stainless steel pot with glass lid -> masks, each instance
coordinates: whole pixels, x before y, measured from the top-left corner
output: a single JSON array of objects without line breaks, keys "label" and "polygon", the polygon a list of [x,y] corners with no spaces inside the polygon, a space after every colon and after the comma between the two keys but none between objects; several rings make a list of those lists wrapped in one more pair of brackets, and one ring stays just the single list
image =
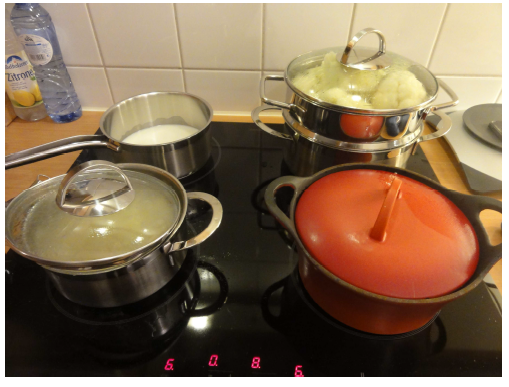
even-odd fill
[{"label": "stainless steel pot with glass lid", "polygon": [[[452,126],[448,117],[437,110],[453,106],[459,102],[457,96],[443,81],[439,80],[425,67],[394,53],[386,52],[385,38],[380,31],[368,28],[357,33],[347,46],[322,49],[298,56],[289,64],[283,76],[270,75],[263,78],[260,84],[260,94],[262,101],[268,105],[255,108],[252,113],[253,121],[265,132],[288,140],[302,135],[311,142],[331,148],[360,153],[391,151],[415,141],[420,137],[423,121],[429,113],[438,114],[443,121],[442,128]],[[271,109],[283,110],[286,123],[291,127],[291,135],[275,131],[262,124],[259,116],[262,111]],[[285,81],[287,85],[287,102],[276,101],[265,97],[265,84],[266,80]],[[369,57],[369,50],[355,45],[367,33],[374,33],[379,37],[380,47],[377,53]],[[439,86],[443,88],[451,98],[451,102],[432,105],[438,94]],[[289,123],[290,119],[298,124]],[[444,129],[440,134],[446,134]]]},{"label": "stainless steel pot with glass lid", "polygon": [[[163,286],[176,274],[185,258],[185,250],[203,242],[219,227],[222,217],[222,208],[220,202],[212,196],[204,193],[186,193],[179,180],[167,172],[155,167],[141,164],[115,164],[104,161],[89,161],[70,170],[68,174],[37,182],[11,201],[6,208],[6,239],[14,250],[24,257],[35,261],[45,269],[58,290],[71,301],[88,306],[101,307],[112,307],[135,302],[152,294]],[[209,203],[213,213],[211,222],[200,234],[187,240],[182,239],[181,226],[185,219],[188,200],[201,200]]]},{"label": "stainless steel pot with glass lid", "polygon": [[[253,110],[251,116],[256,125],[269,134],[285,140],[285,160],[293,174],[300,176],[309,176],[325,168],[340,164],[356,162],[374,163],[404,168],[408,159],[418,143],[443,136],[452,126],[452,122],[448,116],[437,110],[456,105],[458,101],[456,94],[442,81],[437,79],[428,69],[408,59],[385,50],[385,38],[380,31],[368,28],[356,34],[346,47],[336,47],[313,51],[295,58],[287,67],[284,76],[270,75],[263,78],[260,84],[260,96],[266,104]],[[286,102],[271,100],[265,96],[265,84],[266,80],[285,81],[288,86]],[[265,110],[282,110],[285,123],[285,133],[278,132],[261,122],[260,115]],[[370,57],[370,50],[355,45],[364,36],[370,33],[376,34],[379,39],[379,51]],[[441,119],[438,132],[423,136],[423,121],[430,112],[438,115]],[[440,85],[451,98],[451,102],[432,105],[437,96]]]}]

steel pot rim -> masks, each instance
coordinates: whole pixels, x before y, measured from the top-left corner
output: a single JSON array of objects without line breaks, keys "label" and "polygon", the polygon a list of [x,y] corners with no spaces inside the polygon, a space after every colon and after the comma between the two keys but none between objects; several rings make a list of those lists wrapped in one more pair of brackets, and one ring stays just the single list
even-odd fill
[{"label": "steel pot rim", "polygon": [[[156,174],[161,174],[171,180],[179,190],[181,195],[177,193],[180,206],[180,213],[178,218],[170,228],[153,241],[147,245],[127,253],[111,256],[90,261],[60,261],[50,260],[31,254],[19,249],[7,235],[5,236],[11,247],[20,255],[37,263],[47,270],[73,275],[82,274],[96,274],[114,270],[127,266],[146,256],[150,252],[161,247],[164,243],[170,239],[180,227],[185,219],[188,202],[185,189],[177,178],[162,169],[150,165],[131,163],[117,164],[120,168],[131,171],[138,172],[143,169],[151,171]],[[64,174],[49,179],[34,185],[21,193],[10,202],[6,209],[6,214],[15,202],[22,197],[23,193],[33,189],[37,189],[56,180],[61,179],[66,176]]]},{"label": "steel pot rim", "polygon": [[[189,140],[196,136],[200,135],[203,131],[207,129],[212,121],[213,117],[213,110],[210,104],[203,99],[193,94],[175,91],[176,92],[158,91],[138,94],[125,99],[108,108],[102,115],[100,119],[99,126],[102,135],[108,138],[111,143],[119,144],[125,147],[145,148],[150,147],[155,147],[171,145],[175,145],[181,142]],[[151,95],[181,95],[193,98],[206,106],[210,113],[210,117],[204,126],[201,129],[195,128],[199,131],[187,137],[186,137],[170,142],[152,145],[146,145],[127,143],[123,142],[112,137],[104,131],[104,123],[109,114],[123,104],[140,97],[150,96]]]},{"label": "steel pot rim", "polygon": [[[311,176],[302,178],[295,178],[299,183],[298,187],[280,181],[279,187],[286,186],[292,186],[295,190],[290,206],[290,218],[287,218],[290,223],[290,229],[285,225],[283,220],[276,214],[272,210],[274,206],[270,204],[271,200],[270,196],[277,190],[278,184],[277,179],[270,184],[267,188],[265,196],[265,200],[272,215],[275,216],[292,235],[297,243],[297,248],[313,265],[318,270],[328,278],[354,292],[363,296],[387,303],[398,304],[411,304],[415,305],[428,304],[444,304],[462,296],[475,288],[482,282],[484,277],[489,272],[490,267],[485,268],[482,272],[477,274],[477,278],[463,286],[459,289],[443,296],[420,299],[408,299],[385,296],[365,290],[343,280],[332,273],[316,260],[307,250],[303,244],[296,230],[295,217],[295,211],[300,197],[306,188],[323,177],[338,170],[363,169],[369,169],[390,170],[420,181],[424,180],[426,185],[436,189],[447,190],[446,188],[431,179],[408,170],[402,168],[383,166],[385,165],[352,163],[333,166],[323,170]],[[456,195],[467,196],[471,196],[449,190]],[[481,246],[480,236],[476,232],[476,236]],[[493,248],[501,248],[501,243]],[[490,201],[495,199],[487,198]],[[471,221],[470,217],[467,218]]]}]

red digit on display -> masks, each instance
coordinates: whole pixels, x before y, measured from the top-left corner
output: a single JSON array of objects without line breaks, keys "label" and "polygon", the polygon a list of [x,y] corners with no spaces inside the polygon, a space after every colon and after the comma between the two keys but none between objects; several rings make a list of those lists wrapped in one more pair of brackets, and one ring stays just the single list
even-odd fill
[{"label": "red digit on display", "polygon": [[304,377],[304,375],[302,371],[302,365],[297,365],[295,369],[295,373],[294,376],[297,377]]},{"label": "red digit on display", "polygon": [[217,366],[218,355],[213,354],[210,359],[208,365],[211,366]]},{"label": "red digit on display", "polygon": [[173,359],[168,359],[166,364],[164,368],[164,369],[168,371],[172,371],[173,369],[173,363],[171,363],[175,360]]},{"label": "red digit on display", "polygon": [[260,366],[260,358],[258,357],[254,357],[252,361],[252,363],[251,368],[256,369],[262,368]]}]

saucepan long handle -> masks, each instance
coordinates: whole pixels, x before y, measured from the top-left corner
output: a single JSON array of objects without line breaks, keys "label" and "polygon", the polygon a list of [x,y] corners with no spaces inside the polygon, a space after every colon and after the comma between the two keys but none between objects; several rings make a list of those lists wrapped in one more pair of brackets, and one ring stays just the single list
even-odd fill
[{"label": "saucepan long handle", "polygon": [[9,169],[53,157],[70,152],[87,148],[94,148],[105,147],[116,151],[120,151],[120,144],[110,141],[105,135],[79,135],[59,140],[11,154],[5,157],[5,169]]}]

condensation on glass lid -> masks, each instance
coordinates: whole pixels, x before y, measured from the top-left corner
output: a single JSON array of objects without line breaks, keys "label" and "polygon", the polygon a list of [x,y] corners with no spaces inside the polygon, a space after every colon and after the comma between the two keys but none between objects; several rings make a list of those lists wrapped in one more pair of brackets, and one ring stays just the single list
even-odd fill
[{"label": "condensation on glass lid", "polygon": [[174,225],[178,218],[180,210],[180,206],[176,193],[170,187],[153,177],[125,170],[135,191],[135,198],[129,206],[122,210],[110,215],[94,217],[77,217],[63,211],[57,206],[55,198],[58,185],[53,189],[46,192],[29,209],[23,225],[23,247],[29,253],[45,259],[57,261],[88,261],[125,254],[148,245],[163,235]]},{"label": "condensation on glass lid", "polygon": [[396,109],[416,106],[427,100],[429,96],[423,85],[409,69],[413,63],[404,60],[397,56],[393,56],[393,64],[388,68],[374,71],[351,68],[339,63],[336,58],[337,53],[331,51],[325,55],[320,65],[300,72],[293,77],[292,82],[296,88],[316,99],[337,105],[365,109]]}]

